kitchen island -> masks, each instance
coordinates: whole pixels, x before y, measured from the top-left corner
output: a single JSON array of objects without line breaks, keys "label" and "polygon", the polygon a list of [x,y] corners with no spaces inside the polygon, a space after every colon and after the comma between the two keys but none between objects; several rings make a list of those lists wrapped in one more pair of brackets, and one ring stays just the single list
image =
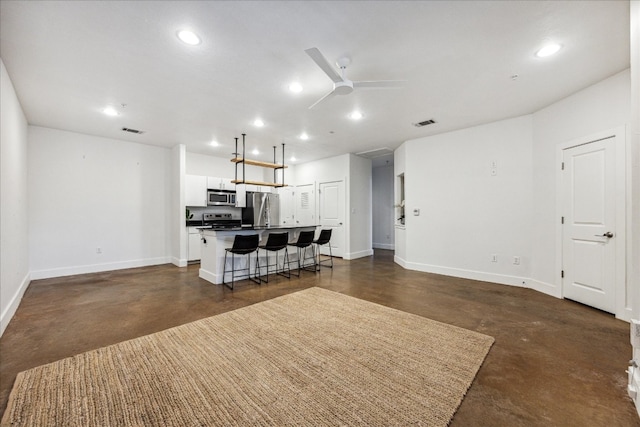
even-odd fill
[{"label": "kitchen island", "polygon": [[[261,246],[266,242],[269,233],[289,232],[289,242],[295,241],[301,231],[316,230],[317,225],[301,226],[281,225],[279,226],[268,226],[242,227],[226,229],[202,228],[200,232],[202,237],[201,246],[201,262],[199,272],[199,277],[215,284],[222,284],[224,265],[225,249],[232,247],[236,235],[242,235],[259,234]],[[259,249],[260,262],[263,272],[267,261],[273,254]],[[236,268],[246,268],[247,256],[236,256],[235,264]],[[255,267],[255,254],[251,254],[251,274],[253,275]],[[231,256],[227,256],[227,270],[231,270]],[[236,273],[236,280],[242,280],[248,276]],[[278,256],[285,256],[284,251]],[[276,263],[273,259],[270,264]],[[282,263],[281,258],[278,263]]]}]

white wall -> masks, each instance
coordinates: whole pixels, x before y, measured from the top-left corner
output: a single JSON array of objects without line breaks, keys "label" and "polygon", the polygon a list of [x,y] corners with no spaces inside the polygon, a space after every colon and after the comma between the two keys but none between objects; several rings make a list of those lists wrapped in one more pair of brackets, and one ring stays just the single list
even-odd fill
[{"label": "white wall", "polygon": [[[230,161],[231,155],[227,158],[213,156],[186,152],[186,173],[190,175],[197,175],[226,178],[235,179],[235,163]],[[273,169],[260,167],[249,165],[245,165],[246,180],[251,180],[269,182],[273,182]],[[242,179],[242,164],[238,164],[238,179]],[[286,173],[285,178],[289,178]]]},{"label": "white wall", "polygon": [[178,267],[185,267],[188,263],[188,240],[187,231],[185,225],[185,209],[186,207],[185,194],[186,145],[182,144],[178,144],[172,148],[170,156],[170,202],[169,231],[171,238],[171,262]]},{"label": "white wall", "polygon": [[29,244],[30,262],[32,279],[157,264],[170,262],[170,174],[171,166],[169,149],[39,127],[29,126],[28,168],[29,220],[30,233]]},{"label": "white wall", "polygon": [[560,144],[601,131],[625,125],[629,118],[630,100],[630,71],[626,70],[555,103],[533,114],[533,191],[531,196],[533,203],[533,228],[531,277],[538,285],[546,288],[548,293],[560,296],[559,274],[560,267],[557,263],[557,255],[556,238],[558,222],[556,204],[557,157]]},{"label": "white wall", "polygon": [[[406,205],[406,262],[408,268],[419,270],[522,286],[523,279],[529,276],[531,261],[530,247],[531,199],[531,116],[524,116],[459,131],[409,141],[405,143],[406,155],[405,187]],[[497,165],[497,172],[494,176],[491,171],[492,161]],[[521,257],[519,266],[513,263],[513,256]],[[497,262],[492,262],[492,254],[497,255]],[[419,215],[414,215],[414,209],[419,209]]]},{"label": "white wall", "polygon": [[[371,239],[371,161],[352,154],[343,155],[298,165],[294,168],[295,180],[295,185],[316,184],[326,182],[344,180],[345,186],[345,217],[346,222],[344,259],[354,259],[359,257],[368,256],[373,253]],[[315,207],[319,206],[318,199]],[[355,214],[351,212],[355,209]]]},{"label": "white wall", "polygon": [[0,171],[1,175],[0,186],[0,333],[1,336],[17,308],[30,280],[29,267],[28,237],[27,160],[27,142],[28,124],[4,64],[0,58]]},{"label": "white wall", "polygon": [[347,179],[349,168],[349,155],[343,155],[334,157],[310,162],[295,166],[295,184],[300,185],[311,184],[315,182],[325,182],[343,179]]},{"label": "white wall", "polygon": [[351,154],[349,157],[349,175],[347,191],[348,209],[347,211],[349,236],[346,247],[345,259],[353,259],[373,255],[372,236],[372,163],[370,159]]},{"label": "white wall", "polygon": [[[559,146],[568,141],[625,125],[630,121],[630,70],[626,70],[555,103],[531,115],[426,138],[405,142],[395,154],[395,176],[405,171],[406,207],[406,230],[396,229],[396,261],[407,268],[516,285],[521,284],[560,297],[557,232],[559,219],[556,207],[556,190]],[[627,274],[634,274],[638,261],[627,254]],[[633,180],[634,160],[629,158],[626,182],[630,185]],[[635,293],[633,277],[623,291],[629,296]],[[497,160],[497,176],[489,176],[491,160]],[[633,222],[627,221],[627,235],[634,237]],[[632,204],[636,197],[627,189],[627,205]],[[513,256],[521,256],[521,266],[512,265]],[[491,263],[488,258],[494,252],[498,257],[498,263]],[[413,216],[413,208],[421,209],[420,216]],[[626,212],[635,212],[628,206]]]},{"label": "white wall", "polygon": [[[406,166],[407,144],[404,143],[394,151],[394,205],[398,204],[402,201],[401,196],[400,183],[399,176],[406,173]],[[404,267],[407,268],[407,250],[406,225],[400,225],[396,219],[395,223],[395,250],[394,261]],[[400,209],[394,209],[394,217],[395,219],[399,218],[401,213]]]},{"label": "white wall", "polygon": [[[631,89],[630,125],[628,143],[630,148],[629,153],[629,163],[631,171],[631,184],[629,188],[629,216],[630,240],[628,258],[629,262],[628,269],[628,276],[632,290],[631,294],[633,314],[633,319],[640,319],[640,1],[636,0],[631,2],[630,24],[631,30],[631,77],[630,81]],[[638,354],[634,354],[634,359],[640,363],[640,349],[636,349]]]},{"label": "white wall", "polygon": [[372,220],[373,224],[372,241],[373,248],[388,249],[394,250],[395,232],[395,212],[397,211],[394,207],[394,169],[393,165],[374,167],[372,170]]}]

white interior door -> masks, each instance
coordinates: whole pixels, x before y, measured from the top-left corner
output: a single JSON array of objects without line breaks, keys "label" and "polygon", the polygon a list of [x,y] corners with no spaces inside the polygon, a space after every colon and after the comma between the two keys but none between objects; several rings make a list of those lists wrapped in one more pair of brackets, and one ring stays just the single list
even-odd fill
[{"label": "white interior door", "polygon": [[317,222],[315,218],[315,184],[307,184],[296,186],[294,195],[295,207],[295,219],[296,225],[317,225]]},{"label": "white interior door", "polygon": [[615,292],[616,240],[615,213],[616,204],[615,187],[615,152],[614,137],[601,140],[563,150],[564,171],[563,176],[563,213],[564,217],[563,236],[563,296],[568,298],[611,313],[615,313]]},{"label": "white interior door", "polygon": [[[330,243],[333,256],[343,257],[345,248],[345,233],[344,228],[345,212],[344,181],[339,181],[319,183],[319,221],[322,229],[332,228],[332,234]],[[322,247],[322,254],[329,254],[328,248]]]}]

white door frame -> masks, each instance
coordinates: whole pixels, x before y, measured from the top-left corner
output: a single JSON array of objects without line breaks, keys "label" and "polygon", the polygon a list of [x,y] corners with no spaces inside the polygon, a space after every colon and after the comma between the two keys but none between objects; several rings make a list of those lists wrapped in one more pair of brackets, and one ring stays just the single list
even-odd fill
[{"label": "white door frame", "polygon": [[340,179],[324,180],[317,183],[317,194],[316,215],[317,221],[321,226],[323,220],[320,215],[322,207],[321,204],[322,197],[321,188],[323,184],[338,183],[338,182],[342,183],[342,188],[343,192],[342,197],[342,215],[343,219],[341,224],[342,238],[341,242],[342,246],[338,256],[335,252],[333,256],[337,256],[346,260],[350,260],[349,242],[349,238],[347,234],[350,226],[348,222],[350,215],[348,215],[348,211],[349,207],[347,203],[348,198],[347,191],[346,177]]},{"label": "white door frame", "polygon": [[626,128],[622,126],[616,128],[577,138],[561,144],[557,147],[556,162],[556,262],[556,285],[560,292],[558,296],[562,297],[564,293],[562,287],[563,281],[561,274],[563,263],[563,230],[561,222],[563,201],[562,166],[564,150],[577,146],[604,139],[613,137],[615,149],[615,213],[616,231],[615,248],[616,254],[615,277],[615,317],[629,322],[632,316],[631,297],[626,288],[626,159],[625,151],[626,147]]}]

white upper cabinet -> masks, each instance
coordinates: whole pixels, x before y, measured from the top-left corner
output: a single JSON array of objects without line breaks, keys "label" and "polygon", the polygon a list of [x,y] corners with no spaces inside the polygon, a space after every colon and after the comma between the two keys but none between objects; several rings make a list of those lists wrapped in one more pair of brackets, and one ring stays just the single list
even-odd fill
[{"label": "white upper cabinet", "polygon": [[207,177],[207,187],[208,189],[231,190],[231,191],[235,190],[235,184],[232,183],[232,179],[228,178],[212,177]]},{"label": "white upper cabinet", "polygon": [[185,202],[186,206],[192,206],[207,207],[207,176],[191,175],[186,175],[185,180],[186,185],[185,198]]}]

